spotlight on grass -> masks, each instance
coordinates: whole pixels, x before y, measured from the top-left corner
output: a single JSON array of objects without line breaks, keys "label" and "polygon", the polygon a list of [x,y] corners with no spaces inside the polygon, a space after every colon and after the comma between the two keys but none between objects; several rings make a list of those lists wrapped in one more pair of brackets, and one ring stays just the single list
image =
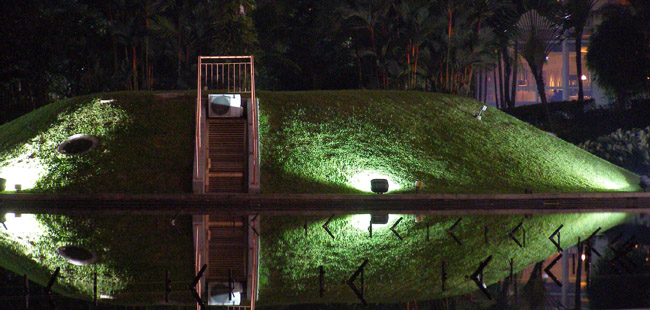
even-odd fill
[{"label": "spotlight on grass", "polygon": [[0,178],[5,179],[5,190],[14,190],[18,184],[22,190],[25,190],[33,188],[38,179],[44,174],[45,170],[38,159],[29,157],[29,153],[26,153],[18,157],[7,162],[5,166],[0,168]]},{"label": "spotlight on grass", "polygon": [[483,105],[481,109],[475,116],[476,119],[480,121],[482,118],[482,114],[485,110],[486,112],[487,106],[485,105]]},{"label": "spotlight on grass", "polygon": [[401,190],[401,185],[395,182],[399,180],[399,179],[392,175],[383,171],[373,170],[363,170],[355,174],[349,178],[348,182],[349,186],[353,187],[361,191],[366,192],[372,192],[372,183],[371,183],[373,179],[384,179],[388,181],[389,189],[391,191]]},{"label": "spotlight on grass", "polygon": [[27,243],[34,240],[40,239],[40,236],[43,234],[44,228],[38,221],[35,215],[31,214],[23,214],[7,213],[0,216],[0,223],[1,221],[12,240],[19,240]]},{"label": "spotlight on grass", "polygon": [[[370,183],[371,183],[371,191],[377,194],[382,194],[388,191],[389,187],[388,179],[372,179]],[[377,224],[378,225],[384,225],[388,223],[389,218],[389,214],[371,214],[370,225],[369,229],[371,230],[373,225]]]}]

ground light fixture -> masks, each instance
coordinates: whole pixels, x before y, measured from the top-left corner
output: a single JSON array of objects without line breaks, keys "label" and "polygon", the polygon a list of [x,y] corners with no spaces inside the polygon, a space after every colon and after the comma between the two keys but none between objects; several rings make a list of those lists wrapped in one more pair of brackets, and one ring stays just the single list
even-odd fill
[{"label": "ground light fixture", "polygon": [[62,143],[59,146],[57,150],[60,153],[67,156],[82,155],[87,153],[93,150],[97,147],[99,143],[96,137],[84,134],[76,134],[71,136]]},{"label": "ground light fixture", "polygon": [[387,224],[389,219],[389,215],[387,214],[371,214],[370,224],[373,225],[373,224],[378,225],[383,225]]},{"label": "ground light fixture", "polygon": [[74,245],[67,245],[58,248],[58,253],[65,259],[70,263],[74,265],[81,266],[93,264],[97,261],[97,257],[95,253],[86,248],[82,246]]},{"label": "ground light fixture", "polygon": [[[371,179],[371,191],[377,194],[383,194],[389,190],[389,184],[387,179]],[[369,226],[370,236],[372,236],[372,224],[382,225],[387,224],[389,216],[388,214],[371,214],[370,222]]]},{"label": "ground light fixture", "polygon": [[4,191],[6,188],[6,179],[2,178],[0,178],[0,192]]},{"label": "ground light fixture", "polygon": [[476,119],[480,121],[482,118],[482,114],[485,110],[486,112],[487,106],[485,105],[483,105],[481,109],[475,116]]},{"label": "ground light fixture", "polygon": [[389,189],[389,184],[387,179],[373,179],[370,181],[371,185],[371,191],[377,194],[381,194],[386,193]]}]

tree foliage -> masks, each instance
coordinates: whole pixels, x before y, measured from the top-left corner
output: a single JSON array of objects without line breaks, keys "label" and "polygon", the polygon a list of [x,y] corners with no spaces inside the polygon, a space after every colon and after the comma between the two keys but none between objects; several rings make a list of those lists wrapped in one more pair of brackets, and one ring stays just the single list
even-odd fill
[{"label": "tree foliage", "polygon": [[547,59],[548,54],[563,40],[561,26],[551,17],[543,16],[534,9],[532,9],[523,14],[517,23],[518,39],[521,45],[520,53],[527,63],[535,80],[539,96],[546,112],[549,123],[552,124],[552,120],[545,91],[543,76],[543,67]]},{"label": "tree foliage", "polygon": [[[564,3],[565,15],[565,29],[571,30],[570,35],[574,40],[575,43],[576,77],[582,77],[582,39],[584,31],[588,21],[590,20],[594,12],[593,10],[598,0],[569,0]],[[583,82],[581,78],[577,79],[578,87],[578,101],[582,102],[584,99]]]},{"label": "tree foliage", "polygon": [[[358,88],[379,89],[414,89],[482,97],[487,93],[487,71],[494,74],[497,104],[501,108],[514,108],[519,54],[528,59],[537,81],[540,95],[545,101],[541,73],[546,55],[561,31],[572,29],[571,34],[578,36],[589,14],[591,0],[571,0],[561,9],[557,1],[549,0],[400,0],[300,0],[244,0],[234,1],[190,0],[186,1],[170,0],[63,0],[55,2],[37,0],[0,4],[0,17],[5,21],[0,28],[5,43],[0,48],[0,123],[59,98],[95,92],[121,90],[192,89],[195,85],[197,55],[252,54],[256,55],[258,88],[273,90],[342,89]],[[650,13],[643,1],[631,1],[636,16],[645,21]],[[532,27],[521,23],[528,21],[543,21],[544,25]],[[540,18],[525,18],[531,14],[535,10]],[[642,28],[647,43],[648,26]]]},{"label": "tree foliage", "polygon": [[643,10],[643,6],[635,7],[631,6],[611,5],[602,10],[602,22],[597,28],[590,41],[589,48],[586,58],[588,66],[595,76],[595,81],[609,94],[616,97],[617,105],[622,108],[628,98],[648,90],[650,75],[650,38],[648,9]]},{"label": "tree foliage", "polygon": [[33,1],[7,1],[0,3],[0,34],[4,38],[0,51],[0,123],[4,122],[58,98],[103,91],[153,89],[183,89],[195,85],[197,55],[218,54],[222,55],[255,53],[258,49],[257,36],[253,23],[252,14],[255,4],[254,0],[240,1],[220,1],[198,0],[183,1],[167,0],[139,0],[135,1],[117,0],[102,1],[94,0],[70,0],[54,1],[37,0]]}]

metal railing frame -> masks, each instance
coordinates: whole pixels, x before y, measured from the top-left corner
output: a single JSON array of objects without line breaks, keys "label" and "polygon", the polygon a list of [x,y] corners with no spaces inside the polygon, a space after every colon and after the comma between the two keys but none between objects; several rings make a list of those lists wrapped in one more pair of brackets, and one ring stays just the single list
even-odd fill
[{"label": "metal railing frame", "polygon": [[[250,93],[251,97],[250,103],[247,107],[249,132],[248,152],[249,156],[249,177],[248,184],[249,192],[259,190],[260,184],[259,165],[258,108],[255,90],[254,67],[254,56],[199,56],[197,70],[197,86],[195,144],[195,155],[193,169],[193,184],[201,184],[193,188],[196,194],[204,194],[206,181],[206,146],[203,135],[207,129],[205,125],[206,118],[202,103],[203,87],[205,86],[207,91],[214,82],[216,68],[216,86],[227,86],[218,90],[228,93]],[[252,268],[250,275],[251,283],[247,286],[251,291],[250,307],[240,307],[236,309],[255,309],[255,302],[257,297],[258,253],[258,236],[253,233]],[[195,269],[200,267],[206,261],[202,254],[203,248],[196,243],[195,248]],[[202,280],[198,287],[199,295],[203,293],[201,288],[206,280]],[[204,229],[207,215],[203,215],[203,225]],[[258,221],[253,221],[253,231],[256,228]],[[238,79],[243,72],[243,83]],[[197,234],[196,238],[198,243],[201,238]],[[202,76],[205,68],[206,75]]]},{"label": "metal railing frame", "polygon": [[[210,68],[210,81],[215,82],[214,78],[215,66],[217,70],[216,83],[219,84],[219,81],[225,82],[226,87],[225,92],[230,93],[251,93],[251,110],[249,116],[249,124],[252,134],[252,140],[250,144],[249,152],[252,163],[252,176],[248,183],[250,188],[259,189],[259,183],[260,179],[259,170],[259,156],[258,118],[257,101],[255,89],[254,66],[254,56],[198,56],[197,79],[196,124],[195,140],[194,179],[195,183],[205,184],[205,163],[204,163],[206,148],[203,135],[203,121],[205,117],[202,105],[202,101],[203,87],[209,85],[203,85],[204,78],[203,73],[204,66],[206,70],[205,80],[208,80],[208,68]],[[239,84],[235,76],[237,72],[244,73],[244,84]],[[204,188],[198,193],[204,193],[206,188]],[[241,60],[243,62],[227,62]],[[249,71],[245,67],[249,65]],[[244,68],[242,72],[242,65]]]}]

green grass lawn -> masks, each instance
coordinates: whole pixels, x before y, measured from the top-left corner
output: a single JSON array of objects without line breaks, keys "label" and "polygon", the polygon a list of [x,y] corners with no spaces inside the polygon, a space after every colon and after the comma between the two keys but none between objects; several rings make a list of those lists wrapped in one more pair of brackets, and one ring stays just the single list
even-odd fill
[{"label": "green grass lawn", "polygon": [[[538,192],[639,191],[635,175],[490,107],[479,122],[474,116],[482,106],[473,100],[431,93],[388,91],[316,91],[312,92],[259,92],[262,192],[267,193],[367,193],[370,177],[389,177],[393,194],[414,192],[415,181],[424,181],[423,193],[523,193],[526,188]],[[420,223],[405,215],[397,230],[405,237],[401,242],[386,228],[378,228],[369,240],[361,216],[336,217],[331,223],[337,239],[331,239],[320,227],[327,218],[307,217],[308,235],[304,237],[304,217],[262,217],[260,305],[318,302],[356,302],[353,292],[343,284],[365,257],[369,259],[366,276],[367,300],[374,302],[394,302],[432,299],[469,292],[476,288],[464,277],[489,255],[496,255],[485,275],[489,284],[507,276],[509,259],[514,257],[517,270],[551,255],[555,250],[547,238],[561,223],[565,225],[561,238],[566,245],[590,234],[596,227],[608,228],[624,219],[622,214],[542,215],[527,219],[517,216],[466,216],[458,227],[458,237],[465,242],[460,247],[443,232],[457,217],[427,217]],[[55,103],[0,126],[0,177],[7,177],[10,190],[17,181],[29,192],[60,193],[187,193],[191,191],[194,132],[194,94],[162,100],[150,92],[123,92],[85,96]],[[57,266],[62,267],[59,292],[88,297],[92,290],[91,273],[98,271],[101,291],[119,303],[160,303],[165,271],[170,269],[175,284],[172,299],[181,303],[191,301],[185,285],[191,281],[194,268],[190,219],[183,216],[180,235],[164,217],[93,216],[89,217],[38,216],[43,232],[37,240],[27,241],[0,230],[1,265],[20,274],[25,272],[42,285]],[[100,262],[92,268],[67,265],[54,251],[57,247],[72,242],[90,247],[100,255]],[[69,136],[79,133],[95,135],[101,143],[96,150],[84,156],[68,157],[58,154],[55,148]],[[526,248],[521,250],[505,235],[522,220],[529,235]],[[318,297],[318,267],[322,264],[326,271],[327,292],[323,300]],[[439,271],[441,260],[448,261],[448,291],[440,292]],[[482,233],[487,225],[491,242],[485,246]],[[424,241],[427,221],[430,226],[430,241]]]}]

